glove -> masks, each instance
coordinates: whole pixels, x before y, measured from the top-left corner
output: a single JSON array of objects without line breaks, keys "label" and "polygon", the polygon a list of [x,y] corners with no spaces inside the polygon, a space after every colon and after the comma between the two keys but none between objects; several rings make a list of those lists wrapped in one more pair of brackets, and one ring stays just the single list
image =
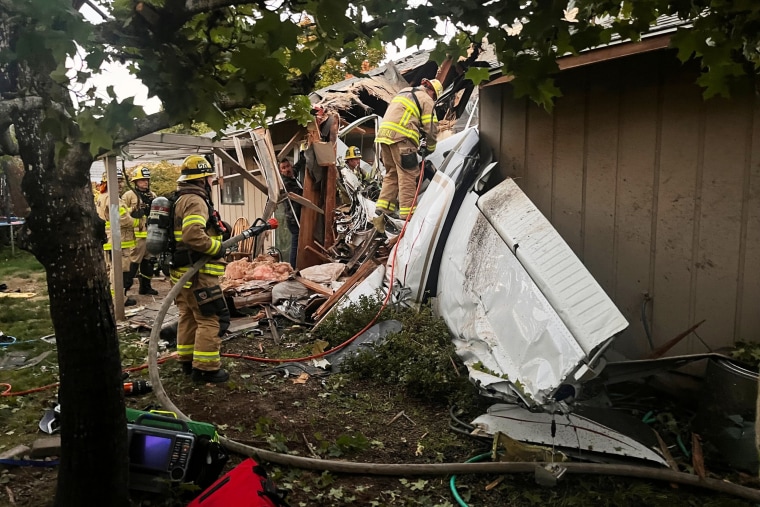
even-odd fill
[{"label": "glove", "polygon": [[139,219],[146,216],[147,214],[146,209],[143,207],[139,207],[131,212],[130,215],[133,219]]},{"label": "glove", "polygon": [[423,139],[420,141],[420,145],[418,151],[419,155],[424,159],[425,158],[431,153],[428,149],[427,146],[426,141],[427,140]]}]

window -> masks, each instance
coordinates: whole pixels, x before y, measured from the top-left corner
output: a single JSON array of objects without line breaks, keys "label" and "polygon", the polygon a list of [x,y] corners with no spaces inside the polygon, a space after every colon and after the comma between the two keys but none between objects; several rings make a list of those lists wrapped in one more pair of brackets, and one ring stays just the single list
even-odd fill
[{"label": "window", "polygon": [[223,181],[220,190],[222,204],[244,204],[245,199],[244,188],[244,179],[242,175],[235,171],[228,164],[223,164],[222,167]]}]

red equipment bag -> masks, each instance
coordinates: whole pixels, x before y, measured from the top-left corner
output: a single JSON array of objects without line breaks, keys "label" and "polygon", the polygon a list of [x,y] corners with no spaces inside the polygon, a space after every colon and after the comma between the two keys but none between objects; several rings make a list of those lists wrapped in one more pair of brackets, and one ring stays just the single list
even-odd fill
[{"label": "red equipment bag", "polygon": [[264,468],[251,458],[248,458],[218,480],[210,486],[194,500],[187,507],[289,507],[285,499],[286,492],[278,489],[268,477]]}]

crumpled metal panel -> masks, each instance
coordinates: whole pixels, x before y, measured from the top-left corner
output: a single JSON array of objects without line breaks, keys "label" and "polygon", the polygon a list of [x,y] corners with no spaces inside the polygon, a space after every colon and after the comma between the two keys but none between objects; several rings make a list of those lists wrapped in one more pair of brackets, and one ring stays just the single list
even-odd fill
[{"label": "crumpled metal panel", "polygon": [[611,300],[567,244],[512,179],[508,179],[478,200],[478,208],[511,250],[558,314],[586,354],[590,354],[592,350],[610,337],[626,328],[628,323]]},{"label": "crumpled metal panel", "polygon": [[584,358],[585,354],[550,304],[495,230],[477,208],[478,195],[469,193],[462,205],[453,226],[444,250],[439,281],[438,299],[439,311],[452,333],[458,354],[469,368],[471,378],[484,393],[511,399],[515,393],[510,386],[515,386],[527,404],[545,403],[550,395]]},{"label": "crumpled metal panel", "polygon": [[455,185],[449,177],[441,172],[437,172],[428,186],[422,200],[418,203],[416,211],[408,223],[404,235],[395,246],[387,262],[388,267],[387,272],[388,276],[393,272],[394,280],[410,290],[410,298],[417,303],[423,300],[425,283],[431,267],[434,251],[455,192]]},{"label": "crumpled metal panel", "polygon": [[[581,457],[585,454],[604,454],[642,459],[667,466],[667,462],[660,453],[642,442],[584,416],[577,414],[554,414],[543,412],[533,412],[517,405],[496,404],[490,407],[486,413],[476,418],[472,424],[491,436],[498,432],[503,433],[516,440],[535,444],[552,445],[560,448],[574,450]],[[552,420],[556,421],[556,435],[552,437],[551,430]],[[650,440],[656,442],[652,433]]]},{"label": "crumpled metal panel", "polygon": [[458,353],[469,367],[472,380],[487,394],[512,400],[517,392],[527,404],[545,404],[557,388],[582,364],[587,361],[593,350],[628,325],[626,320],[552,226],[512,180],[506,180],[482,197],[469,193],[460,209],[445,247],[441,269],[438,294],[441,313],[454,334]]},{"label": "crumpled metal panel", "polygon": [[426,159],[438,169],[418,200],[416,210],[409,222],[403,237],[399,240],[388,260],[388,275],[392,265],[394,279],[410,291],[411,300],[417,304],[423,300],[426,283],[431,269],[437,269],[433,264],[434,252],[439,241],[444,223],[449,212],[454,196],[465,176],[465,171],[473,171],[477,169],[477,165],[465,163],[476,153],[479,140],[477,128],[471,128],[447,138],[438,143],[436,151]]}]

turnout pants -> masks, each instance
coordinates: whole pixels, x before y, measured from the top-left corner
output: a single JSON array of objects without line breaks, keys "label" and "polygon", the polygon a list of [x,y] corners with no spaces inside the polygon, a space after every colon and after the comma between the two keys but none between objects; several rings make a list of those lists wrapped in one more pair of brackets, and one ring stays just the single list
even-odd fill
[{"label": "turnout pants", "polygon": [[193,279],[192,287],[182,289],[175,300],[179,312],[177,338],[177,346],[178,358],[180,362],[192,362],[193,368],[204,371],[215,371],[220,369],[221,365],[220,357],[221,337],[229,326],[229,312],[223,299],[213,307],[209,304],[199,305],[198,289],[218,288],[218,277],[199,273]]},{"label": "turnout pants", "polygon": [[391,145],[381,144],[381,159],[386,170],[379,198],[376,203],[376,209],[392,213],[396,208],[396,202],[398,202],[399,218],[405,219],[414,212],[416,207],[413,203],[417,187],[417,180],[420,175],[420,165],[407,169],[402,168],[401,156],[409,154],[416,154],[418,148],[410,141],[404,140]]}]

